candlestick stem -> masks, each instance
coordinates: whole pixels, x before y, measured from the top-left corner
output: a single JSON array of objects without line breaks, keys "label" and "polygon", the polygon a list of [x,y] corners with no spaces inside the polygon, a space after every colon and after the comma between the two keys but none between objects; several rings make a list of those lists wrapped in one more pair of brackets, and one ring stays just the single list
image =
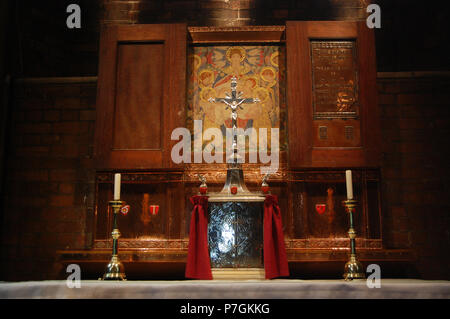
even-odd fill
[{"label": "candlestick stem", "polygon": [[362,264],[357,260],[356,255],[356,232],[354,226],[353,214],[357,205],[357,201],[352,199],[347,199],[344,204],[349,215],[349,230],[348,232],[350,240],[350,256],[349,260],[345,265],[345,271],[343,276],[345,280],[361,279],[365,279],[365,274],[363,270]]}]

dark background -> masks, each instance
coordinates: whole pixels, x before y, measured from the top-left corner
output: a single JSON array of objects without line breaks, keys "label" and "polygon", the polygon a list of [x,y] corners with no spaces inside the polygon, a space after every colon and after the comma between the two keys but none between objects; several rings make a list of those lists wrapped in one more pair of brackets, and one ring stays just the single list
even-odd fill
[{"label": "dark background", "polygon": [[[183,22],[195,26],[284,25],[286,20],[366,20],[369,1],[283,0],[152,0],[130,1],[100,0],[17,0],[0,2],[0,17],[1,141],[1,249],[0,280],[54,279],[59,269],[54,269],[55,252],[60,249],[85,249],[92,242],[92,230],[89,221],[93,213],[95,173],[92,160],[99,36],[101,25],[111,23],[150,23]],[[376,32],[377,79],[383,138],[383,211],[384,243],[387,248],[411,248],[417,256],[415,277],[427,279],[450,279],[450,217],[449,188],[450,85],[449,31],[450,11],[437,1],[390,1],[373,1],[381,6],[382,25]],[[82,29],[67,29],[66,24],[66,6],[75,2],[81,6]],[[64,77],[61,82],[54,77]],[[35,78],[47,78],[39,82]]]},{"label": "dark background", "polygon": [[[70,76],[97,75],[99,30],[102,23],[161,23],[184,22],[191,26],[228,25],[284,25],[286,20],[365,20],[367,14],[365,9],[370,1],[354,0],[331,1],[323,0],[229,0],[228,4],[223,0],[152,0],[130,1],[96,0],[45,0],[41,1],[23,0],[5,2],[6,10],[2,10],[4,17],[6,44],[7,72],[17,77]],[[382,28],[376,30],[377,64],[379,72],[394,71],[431,71],[450,70],[449,48],[449,35],[450,13],[441,2],[433,2],[433,6],[424,1],[392,0],[371,1],[381,6]],[[82,15],[82,29],[68,29],[66,25],[66,7],[72,3],[80,4]]]}]

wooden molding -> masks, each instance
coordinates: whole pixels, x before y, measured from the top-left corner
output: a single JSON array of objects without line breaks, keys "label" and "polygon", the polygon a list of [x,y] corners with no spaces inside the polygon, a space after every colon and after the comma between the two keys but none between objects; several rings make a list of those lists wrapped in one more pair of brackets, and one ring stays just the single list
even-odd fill
[{"label": "wooden molding", "polygon": [[216,42],[225,43],[229,43],[250,42],[254,43],[259,42],[275,43],[284,41],[284,36],[285,26],[243,26],[241,27],[188,27],[188,31],[193,44],[212,43]]}]

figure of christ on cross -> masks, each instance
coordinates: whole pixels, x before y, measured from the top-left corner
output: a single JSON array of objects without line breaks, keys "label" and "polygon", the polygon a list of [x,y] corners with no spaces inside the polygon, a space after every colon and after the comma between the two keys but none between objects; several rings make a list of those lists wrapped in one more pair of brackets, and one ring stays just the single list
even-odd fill
[{"label": "figure of christ on cross", "polygon": [[237,133],[236,134],[237,126],[237,108],[244,109],[240,104],[249,103],[257,103],[261,101],[257,98],[242,98],[242,92],[236,92],[237,83],[237,79],[234,75],[231,81],[231,97],[227,92],[225,98],[210,98],[208,102],[215,103],[223,103],[227,105],[226,109],[231,108],[232,113],[231,114],[232,124],[233,142],[232,146],[233,150],[232,156],[233,158],[232,164],[238,164]]}]

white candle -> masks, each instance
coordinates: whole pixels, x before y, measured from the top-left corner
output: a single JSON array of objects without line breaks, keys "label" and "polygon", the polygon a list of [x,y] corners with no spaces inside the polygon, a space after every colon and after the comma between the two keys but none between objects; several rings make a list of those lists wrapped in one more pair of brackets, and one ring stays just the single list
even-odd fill
[{"label": "white candle", "polygon": [[352,178],[352,174],[351,170],[346,170],[346,183],[347,195],[347,199],[353,199],[353,193]]},{"label": "white candle", "polygon": [[117,173],[115,174],[114,189],[114,200],[120,200],[120,194],[121,178],[121,174]]}]

